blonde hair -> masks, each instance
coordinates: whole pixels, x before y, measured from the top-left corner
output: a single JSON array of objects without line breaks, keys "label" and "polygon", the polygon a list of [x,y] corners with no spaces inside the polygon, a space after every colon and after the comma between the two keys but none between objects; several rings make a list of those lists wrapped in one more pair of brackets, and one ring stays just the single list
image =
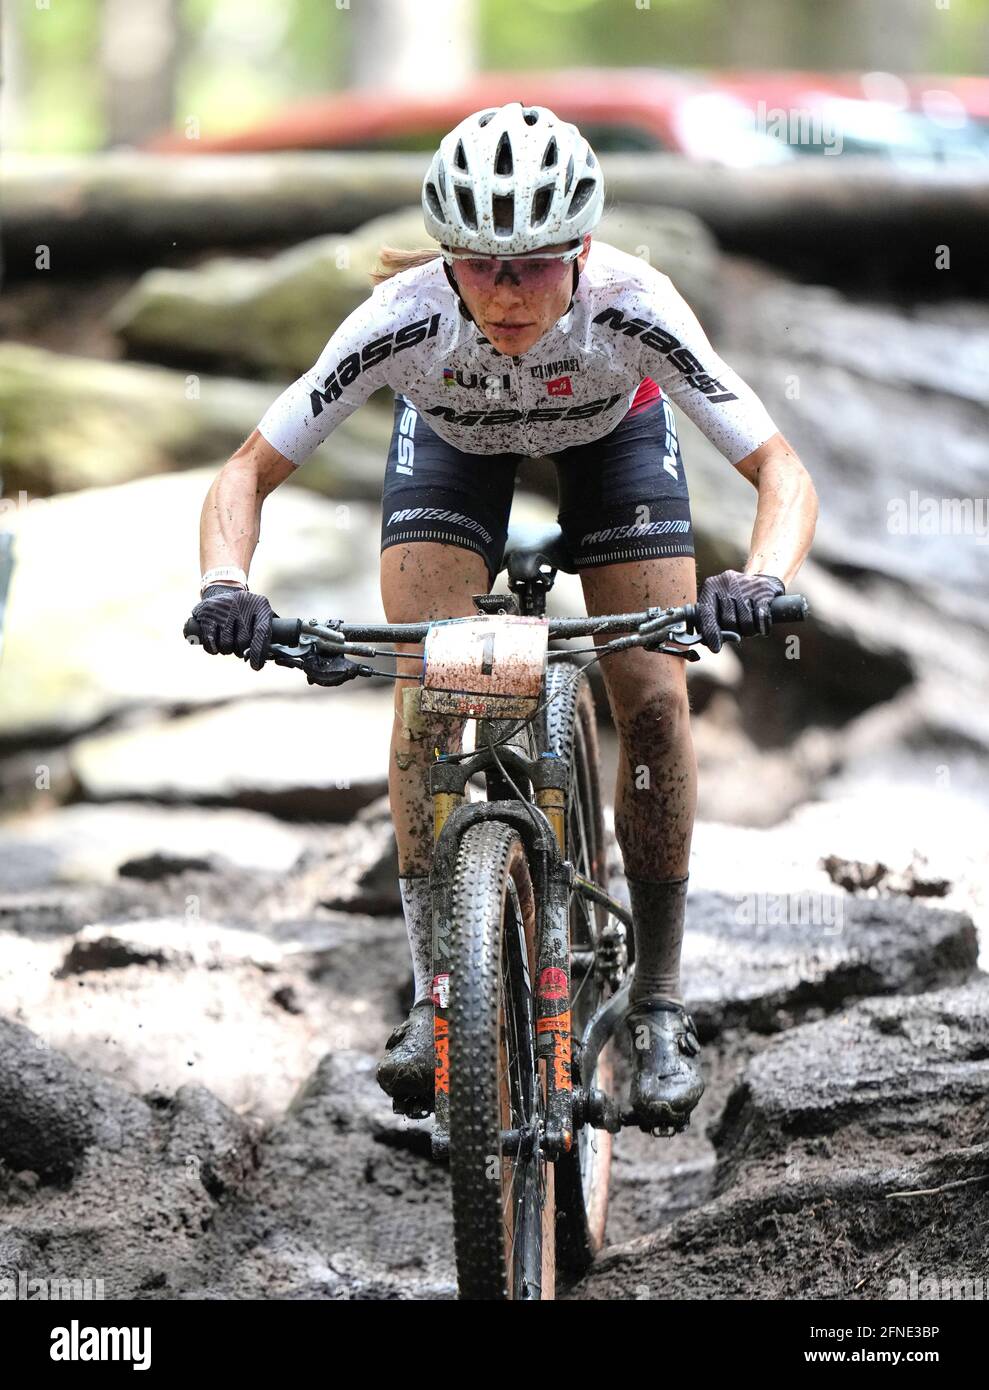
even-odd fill
[{"label": "blonde hair", "polygon": [[408,250],[383,245],[378,254],[379,267],[369,273],[375,287],[395,275],[427,263],[440,255],[439,250],[423,248]]}]

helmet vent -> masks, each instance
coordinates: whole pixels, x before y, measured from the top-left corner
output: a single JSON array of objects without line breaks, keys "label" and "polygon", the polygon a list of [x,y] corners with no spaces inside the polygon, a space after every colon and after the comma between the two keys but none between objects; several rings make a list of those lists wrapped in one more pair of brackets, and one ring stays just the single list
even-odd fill
[{"label": "helmet vent", "polygon": [[551,207],[553,194],[553,185],[538,188],[532,198],[531,228],[537,228],[544,223]]},{"label": "helmet vent", "polygon": [[546,168],[554,166],[557,163],[558,149],[556,140],[554,136],[547,144],[541,167]]},{"label": "helmet vent", "polygon": [[504,132],[499,140],[495,156],[494,171],[496,175],[511,175],[513,171],[513,158],[511,142],[508,133]]},{"label": "helmet vent", "polygon": [[445,221],[445,216],[439,200],[435,186],[432,182],[427,182],[425,190],[426,198],[430,211],[437,220],[441,221]]},{"label": "helmet vent", "polygon": [[456,186],[456,198],[462,221],[473,230],[477,230],[477,218],[473,194],[470,189]]},{"label": "helmet vent", "polygon": [[596,186],[596,180],[592,178],[582,178],[577,184],[570,202],[568,212],[568,218],[575,216],[589,201]]},{"label": "helmet vent", "polygon": [[594,168],[596,165],[596,158],[590,148],[588,147],[585,152],[585,166],[588,168]]},{"label": "helmet vent", "polygon": [[495,197],[492,201],[492,208],[494,220],[494,230],[497,235],[511,235],[514,230],[514,196]]},{"label": "helmet vent", "polygon": [[538,110],[531,108],[523,110],[523,119],[528,125],[532,126],[538,123],[539,118],[539,114]]},{"label": "helmet vent", "polygon": [[458,141],[453,160],[454,166],[467,172],[468,168],[464,147],[462,141]]},{"label": "helmet vent", "polygon": [[446,196],[446,187],[445,170],[442,164],[439,164],[437,171],[440,196],[445,200]]},{"label": "helmet vent", "polygon": [[568,161],[564,189],[564,194],[568,193],[572,185],[574,172],[574,160],[572,154]]},{"label": "helmet vent", "polygon": [[483,113],[478,120],[478,125],[482,127],[489,123],[496,113],[497,107]]}]

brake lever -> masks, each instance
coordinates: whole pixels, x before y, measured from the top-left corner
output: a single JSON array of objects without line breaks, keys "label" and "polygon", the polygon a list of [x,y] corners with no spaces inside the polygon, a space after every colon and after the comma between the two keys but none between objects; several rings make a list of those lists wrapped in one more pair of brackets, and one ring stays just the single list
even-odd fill
[{"label": "brake lever", "polygon": [[688,661],[695,662],[701,659],[699,653],[691,649],[694,644],[690,643],[684,645],[688,649],[678,646],[672,646],[663,644],[657,645],[651,645],[647,642],[642,644],[644,650],[653,651],[675,656]]}]

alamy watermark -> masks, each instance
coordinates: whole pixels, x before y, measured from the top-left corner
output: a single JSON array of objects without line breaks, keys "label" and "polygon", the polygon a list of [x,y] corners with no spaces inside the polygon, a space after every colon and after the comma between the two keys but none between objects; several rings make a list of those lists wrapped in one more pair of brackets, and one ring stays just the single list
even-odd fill
[{"label": "alamy watermark", "polygon": [[761,98],[757,103],[753,116],[755,129],[793,146],[820,146],[827,155],[840,154],[842,149],[842,133],[825,111],[796,106],[787,108],[770,106]]},{"label": "alamy watermark", "polygon": [[906,498],[892,498],[887,505],[887,529],[890,535],[971,536],[980,544],[985,544],[989,538],[989,497],[923,497],[913,489]]},{"label": "alamy watermark", "polygon": [[908,1278],[892,1278],[887,1281],[887,1297],[891,1300],[956,1301],[989,1301],[989,1281],[978,1275],[959,1274],[943,1275],[910,1269]]},{"label": "alamy watermark", "polygon": [[826,935],[838,935],[843,931],[845,896],[809,891],[781,894],[765,893],[736,894],[735,922],[742,925],[773,926],[771,925],[820,927]]},{"label": "alamy watermark", "polygon": [[33,1277],[20,1270],[16,1276],[0,1276],[0,1300],[51,1301],[100,1300],[105,1299],[104,1280],[99,1278]]}]

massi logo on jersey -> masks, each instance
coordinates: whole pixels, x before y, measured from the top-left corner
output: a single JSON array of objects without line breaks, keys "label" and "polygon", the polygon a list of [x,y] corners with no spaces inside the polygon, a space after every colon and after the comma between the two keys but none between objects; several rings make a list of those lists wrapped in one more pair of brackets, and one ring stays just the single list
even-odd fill
[{"label": "massi logo on jersey", "polygon": [[550,423],[591,418],[612,409],[624,397],[624,393],[617,393],[610,396],[564,409],[538,408],[525,411],[514,409],[487,411],[482,410],[459,412],[452,408],[440,405],[427,408],[423,413],[443,419],[446,423],[463,426],[494,426],[521,423]]},{"label": "massi logo on jersey", "polygon": [[393,332],[373,340],[358,351],[349,354],[338,363],[326,378],[321,389],[313,390],[310,394],[313,418],[322,414],[323,407],[341,396],[343,388],[351,384],[360,374],[396,353],[435,336],[438,331],[441,315],[438,311],[428,318],[417,320]]},{"label": "massi logo on jersey", "polygon": [[564,373],[575,373],[582,369],[578,357],[568,357],[562,359],[532,366],[530,370],[532,377],[538,380],[546,380]]},{"label": "massi logo on jersey", "polygon": [[713,403],[721,403],[739,399],[736,395],[726,390],[723,383],[704,372],[702,364],[676,337],[656,324],[637,317],[628,318],[617,308],[609,307],[594,317],[593,323],[607,325],[612,331],[632,337],[639,336],[642,343],[663,353],[691,384]]}]

